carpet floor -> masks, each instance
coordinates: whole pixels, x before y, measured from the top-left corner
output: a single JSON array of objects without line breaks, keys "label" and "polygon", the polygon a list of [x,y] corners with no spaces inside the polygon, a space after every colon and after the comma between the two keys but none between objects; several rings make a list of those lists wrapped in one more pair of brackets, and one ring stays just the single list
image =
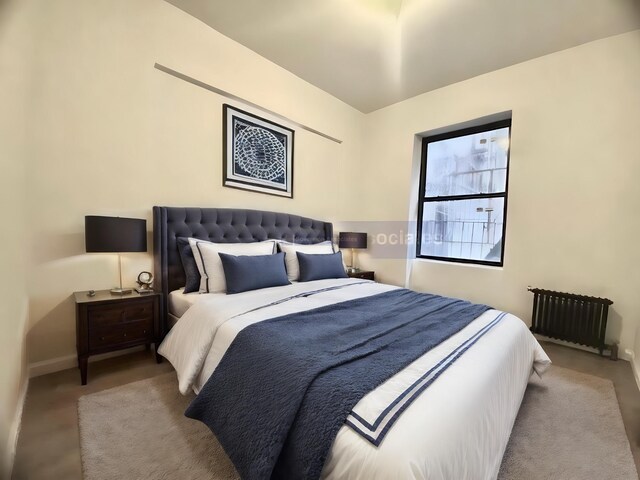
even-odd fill
[{"label": "carpet floor", "polygon": [[[222,449],[206,426],[182,415],[192,397],[182,397],[177,390],[175,375],[171,373],[81,397],[78,403],[82,463],[85,480],[137,479],[142,480],[179,479],[237,479],[238,475]],[[499,476],[499,480],[568,480],[590,478],[633,480],[638,478],[612,383],[608,380],[553,366],[542,380],[532,377],[505,453]]]}]

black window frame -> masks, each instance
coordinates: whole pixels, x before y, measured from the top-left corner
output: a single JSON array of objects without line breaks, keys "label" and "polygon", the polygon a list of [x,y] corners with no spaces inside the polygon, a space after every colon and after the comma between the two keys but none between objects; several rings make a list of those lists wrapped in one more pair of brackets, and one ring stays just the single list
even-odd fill
[{"label": "black window frame", "polygon": [[[457,129],[444,133],[427,136],[422,139],[422,146],[418,206],[417,238],[416,247],[416,258],[428,259],[454,263],[461,263],[500,267],[504,267],[504,256],[506,245],[506,233],[508,202],[512,123],[511,117],[505,119],[465,128]],[[504,192],[496,193],[484,193],[465,195],[451,195],[427,197],[426,192],[427,152],[429,143],[495,130],[502,128],[508,128],[509,145],[507,150],[505,187]],[[502,233],[502,248],[499,262],[475,259],[435,256],[421,254],[422,244],[423,211],[425,203],[474,199],[483,199],[485,198],[503,198],[504,205]]]}]

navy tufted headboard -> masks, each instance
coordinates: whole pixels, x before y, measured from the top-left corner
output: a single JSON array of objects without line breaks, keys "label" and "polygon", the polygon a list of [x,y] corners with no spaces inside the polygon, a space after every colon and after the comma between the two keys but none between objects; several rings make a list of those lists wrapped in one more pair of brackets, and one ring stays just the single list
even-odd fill
[{"label": "navy tufted headboard", "polygon": [[153,206],[154,240],[154,289],[163,293],[161,315],[164,334],[168,329],[168,293],[185,285],[185,276],[177,246],[177,237],[194,237],[218,243],[244,243],[275,239],[280,239],[298,243],[310,244],[332,239],[332,224],[295,215],[246,209],[162,207]]}]

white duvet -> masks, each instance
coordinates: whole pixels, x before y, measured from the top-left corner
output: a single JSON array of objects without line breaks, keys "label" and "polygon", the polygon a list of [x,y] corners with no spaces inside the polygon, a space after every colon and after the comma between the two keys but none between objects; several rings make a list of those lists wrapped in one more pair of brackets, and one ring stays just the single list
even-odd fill
[{"label": "white duvet", "polygon": [[[403,413],[377,448],[346,425],[339,431],[323,470],[323,479],[493,479],[497,476],[503,454],[532,369],[541,375],[551,362],[522,320],[508,313],[430,385]],[[191,389],[198,393],[217,366],[238,332],[248,325],[278,316],[384,292],[397,287],[356,279],[337,279],[301,283],[232,295],[203,295],[181,318],[169,333],[158,351],[171,362],[177,372],[180,390],[184,395]],[[354,409],[361,417],[374,419],[404,389],[498,315],[497,311],[490,309],[458,333],[431,350],[364,397]],[[296,295],[320,290],[334,286],[347,286],[307,296],[289,299]]]}]

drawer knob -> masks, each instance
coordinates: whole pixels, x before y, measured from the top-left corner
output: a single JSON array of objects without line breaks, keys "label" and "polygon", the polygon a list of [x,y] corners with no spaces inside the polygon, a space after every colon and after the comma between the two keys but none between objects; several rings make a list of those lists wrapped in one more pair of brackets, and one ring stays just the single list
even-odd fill
[{"label": "drawer knob", "polygon": [[101,335],[100,340],[104,341],[106,339],[104,338],[106,337],[102,336]]},{"label": "drawer knob", "polygon": [[124,337],[127,337],[127,335],[128,334],[124,333]]}]

